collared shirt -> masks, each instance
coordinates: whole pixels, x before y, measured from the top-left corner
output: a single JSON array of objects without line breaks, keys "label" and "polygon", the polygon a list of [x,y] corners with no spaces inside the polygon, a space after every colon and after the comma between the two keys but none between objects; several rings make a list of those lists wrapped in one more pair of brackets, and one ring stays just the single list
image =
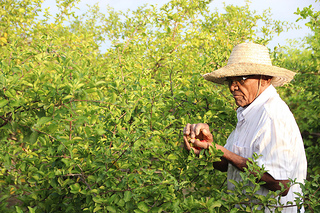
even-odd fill
[{"label": "collared shirt", "polygon": [[[261,155],[256,161],[261,168],[263,164],[267,172],[276,180],[286,180],[293,179],[302,184],[306,178],[307,168],[307,162],[303,143],[300,132],[293,115],[287,105],[279,96],[275,88],[271,84],[267,89],[260,94],[250,105],[244,108],[240,106],[237,110],[238,123],[235,129],[230,135],[225,146],[225,148],[245,158],[252,158],[254,153]],[[289,201],[294,202],[295,192],[302,193],[299,185],[293,185],[286,196],[281,197],[281,203],[285,204]],[[242,180],[240,175],[240,171],[229,163],[227,172],[228,179],[232,179],[238,182]],[[298,212],[296,207],[284,208],[283,212]],[[257,193],[265,196],[270,191],[263,187]],[[232,190],[235,186],[228,181],[228,189]]]}]

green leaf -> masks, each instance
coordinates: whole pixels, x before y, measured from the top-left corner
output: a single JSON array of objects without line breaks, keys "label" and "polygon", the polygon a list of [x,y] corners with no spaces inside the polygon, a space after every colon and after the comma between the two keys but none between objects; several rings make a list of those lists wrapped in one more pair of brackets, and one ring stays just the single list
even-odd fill
[{"label": "green leaf", "polygon": [[97,83],[96,81],[96,86],[99,86],[101,84],[105,84],[107,82],[103,81],[98,81]]},{"label": "green leaf", "polygon": [[221,201],[217,201],[219,200],[215,201],[211,204],[211,208],[221,207],[222,204]]},{"label": "green leaf", "polygon": [[9,101],[5,99],[1,99],[3,100],[0,100],[0,107],[4,107]]},{"label": "green leaf", "polygon": [[74,97],[73,95],[66,95],[63,99],[63,100],[68,99],[70,99]]},{"label": "green leaf", "polygon": [[99,196],[94,196],[93,199],[94,202],[97,203],[102,203],[103,201],[103,199]]},{"label": "green leaf", "polygon": [[149,210],[149,209],[148,205],[144,202],[143,201],[139,203],[138,204],[138,208],[144,212],[148,212]]},{"label": "green leaf", "polygon": [[29,206],[28,205],[29,213],[36,213],[36,208],[38,207],[33,208]]},{"label": "green leaf", "polygon": [[70,186],[71,189],[70,192],[74,194],[76,194],[80,192],[81,190],[80,184],[78,183],[76,183]]},{"label": "green leaf", "polygon": [[112,93],[112,96],[111,103],[114,103],[116,101],[117,97],[116,93]]},{"label": "green leaf", "polygon": [[236,208],[232,208],[234,209],[231,209],[230,213],[237,213],[238,211],[238,209]]},{"label": "green leaf", "polygon": [[124,199],[120,199],[117,203],[118,206],[122,207],[126,204],[125,203]]},{"label": "green leaf", "polygon": [[107,210],[111,212],[117,212],[115,207],[111,206],[107,206]]},{"label": "green leaf", "polygon": [[98,129],[96,130],[98,135],[103,135],[106,131],[102,129]]},{"label": "green leaf", "polygon": [[96,212],[102,209],[104,209],[99,205],[95,207],[93,211],[94,212]]},{"label": "green leaf", "polygon": [[177,159],[177,155],[175,154],[170,154],[168,157],[169,160],[176,160]]},{"label": "green leaf", "polygon": [[87,93],[92,93],[96,91],[96,88],[92,88],[85,90]]},{"label": "green leaf", "polygon": [[36,132],[34,132],[30,135],[29,142],[31,143],[35,143],[37,140],[39,133],[35,131]]},{"label": "green leaf", "polygon": [[125,122],[128,122],[129,121],[131,117],[131,113],[128,112],[124,117]]},{"label": "green leaf", "polygon": [[16,210],[16,213],[23,213],[22,209],[18,206],[15,206]]},{"label": "green leaf", "polygon": [[51,120],[53,119],[50,117],[42,117],[38,120],[37,124],[40,125],[44,124],[50,121]]},{"label": "green leaf", "polygon": [[125,191],[124,194],[124,201],[126,202],[130,201],[130,200],[132,196],[132,195],[131,191]]}]

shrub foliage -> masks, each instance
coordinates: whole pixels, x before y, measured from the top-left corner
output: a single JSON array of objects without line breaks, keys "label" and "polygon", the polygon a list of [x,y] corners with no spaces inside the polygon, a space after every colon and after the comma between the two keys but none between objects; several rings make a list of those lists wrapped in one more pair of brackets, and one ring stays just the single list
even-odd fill
[{"label": "shrub foliage", "polygon": [[[41,0],[5,1],[0,2],[0,49],[1,53],[0,64],[0,210],[8,212],[232,212],[242,211],[257,212],[265,208],[275,208],[279,213],[282,209],[276,197],[280,192],[272,192],[266,197],[254,195],[261,185],[249,171],[243,172],[243,182],[235,183],[237,191],[228,192],[226,188],[226,174],[214,170],[212,162],[217,160],[221,153],[212,149],[197,156],[181,148],[182,130],[186,123],[206,122],[210,125],[216,143],[223,145],[236,123],[235,108],[227,88],[205,82],[201,75],[225,65],[233,46],[240,42],[249,41],[266,44],[277,34],[287,27],[286,23],[272,20],[267,10],[260,16],[250,10],[249,5],[242,7],[226,6],[223,14],[207,10],[210,1],[173,0],[160,8],[149,6],[140,7],[136,11],[116,12],[111,7],[102,12],[97,6],[90,7],[85,14],[77,16],[74,11],[78,1],[71,0],[57,1],[58,13],[53,15],[41,8]],[[316,163],[318,158],[319,126],[319,68],[318,43],[314,42],[319,36],[318,13],[308,8],[298,12],[302,18],[310,18],[310,27],[314,32],[314,37],[306,41],[311,49],[300,52],[293,48],[289,50],[278,49],[273,52],[274,62],[300,72],[294,83],[279,91],[293,110],[303,134],[310,164],[308,180],[303,188],[305,194],[301,199],[307,210],[314,211],[320,208],[317,200],[319,196],[319,167]],[[249,170],[264,172],[263,168],[259,168],[254,164]],[[108,40],[111,46],[100,51]],[[236,204],[241,204],[239,209],[234,208]],[[258,201],[254,203],[247,202],[253,199]]]}]

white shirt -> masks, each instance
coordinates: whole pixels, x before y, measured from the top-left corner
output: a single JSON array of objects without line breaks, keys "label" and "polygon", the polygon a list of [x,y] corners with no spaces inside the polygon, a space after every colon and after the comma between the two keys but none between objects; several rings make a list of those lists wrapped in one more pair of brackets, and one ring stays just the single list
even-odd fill
[{"label": "white shirt", "polygon": [[[254,152],[262,156],[257,159],[257,162],[260,167],[264,166],[267,172],[276,180],[283,180],[296,179],[296,182],[303,183],[306,178],[307,164],[303,143],[300,132],[293,115],[287,105],[278,95],[275,88],[271,85],[253,101],[247,108],[239,107],[237,111],[238,122],[236,128],[230,135],[225,146],[225,148],[245,158],[252,158]],[[295,195],[294,192],[302,193],[299,185],[293,185],[286,196],[281,197],[281,203],[286,204],[289,200],[295,204],[294,199]],[[227,172],[228,179],[232,179],[238,182],[242,180],[240,175],[240,171],[229,163]],[[298,212],[296,207],[284,208],[282,212]],[[268,189],[262,187],[257,193],[263,195],[268,194]],[[228,181],[228,189],[232,190],[235,186]]]}]

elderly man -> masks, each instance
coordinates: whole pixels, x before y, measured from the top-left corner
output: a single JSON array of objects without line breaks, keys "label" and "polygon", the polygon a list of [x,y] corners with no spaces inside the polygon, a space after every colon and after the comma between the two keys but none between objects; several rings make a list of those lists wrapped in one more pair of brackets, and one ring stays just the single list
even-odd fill
[{"label": "elderly man", "polygon": [[[210,73],[205,74],[204,78],[209,81],[220,84],[227,83],[237,105],[237,116],[238,122],[235,129],[228,138],[225,147],[213,143],[214,140],[207,124],[200,123],[196,124],[187,124],[184,130],[184,145],[187,150],[193,149],[196,154],[200,153],[198,147],[205,149],[213,145],[224,153],[220,161],[214,163],[214,167],[222,171],[227,171],[227,177],[236,181],[241,181],[240,172],[244,170],[247,166],[248,158],[252,158],[254,152],[261,156],[256,160],[260,167],[264,166],[267,172],[261,178],[265,183],[258,193],[263,195],[267,194],[269,190],[275,191],[281,189],[281,182],[286,188],[281,197],[281,203],[286,205],[288,201],[294,202],[295,192],[302,193],[299,185],[288,186],[289,179],[296,179],[297,182],[303,183],[306,176],[307,165],[304,147],[300,132],[293,115],[287,105],[281,99],[277,93],[275,87],[280,86],[292,80],[295,73],[286,69],[272,66],[268,50],[265,46],[252,43],[243,43],[234,47],[226,66]],[[297,212],[297,206],[285,207],[282,212]],[[232,190],[234,186],[228,181],[228,189]]]}]

